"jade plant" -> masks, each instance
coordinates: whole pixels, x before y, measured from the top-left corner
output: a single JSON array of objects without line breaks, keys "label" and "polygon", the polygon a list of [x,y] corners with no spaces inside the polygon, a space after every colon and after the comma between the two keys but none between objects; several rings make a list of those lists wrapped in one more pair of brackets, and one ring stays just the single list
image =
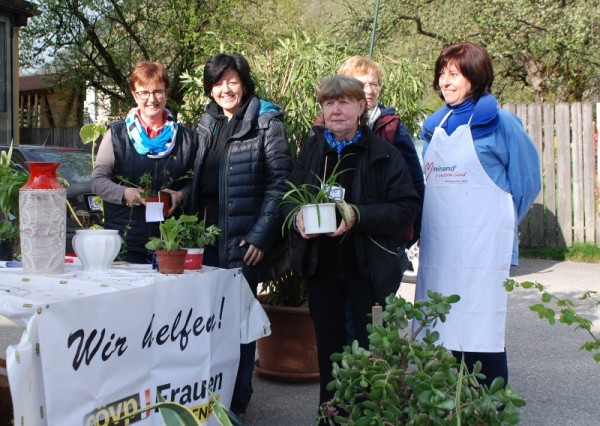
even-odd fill
[{"label": "jade plant", "polygon": [[[485,425],[510,425],[519,423],[518,408],[524,406],[525,402],[505,384],[503,378],[496,378],[489,387],[480,383],[482,377],[480,363],[476,363],[472,371],[468,371],[463,361],[457,359],[439,343],[439,333],[428,329],[420,340],[416,337],[425,327],[446,319],[450,314],[451,305],[460,299],[457,295],[446,296],[429,291],[429,300],[410,303],[402,298],[391,294],[386,300],[387,306],[381,315],[382,323],[378,325],[369,325],[369,349],[361,348],[356,341],[342,352],[333,355],[333,381],[328,384],[328,390],[335,391],[334,398],[321,407],[322,420],[327,424],[352,425]],[[418,323],[415,331],[410,326],[411,321]]]}]

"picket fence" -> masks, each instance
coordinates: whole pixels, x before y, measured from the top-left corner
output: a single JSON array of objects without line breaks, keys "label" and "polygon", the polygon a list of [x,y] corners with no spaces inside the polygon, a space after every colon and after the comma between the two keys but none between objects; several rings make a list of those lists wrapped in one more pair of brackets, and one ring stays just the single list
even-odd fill
[{"label": "picket fence", "polygon": [[600,184],[600,158],[598,154],[598,135],[600,128],[600,103],[580,102],[566,103],[504,104],[502,107],[517,114],[523,123],[534,142],[540,156],[543,180],[543,190],[538,197],[527,217],[520,226],[520,246],[525,247],[563,246],[570,247],[575,243],[584,242],[600,245],[600,218],[598,207]]}]

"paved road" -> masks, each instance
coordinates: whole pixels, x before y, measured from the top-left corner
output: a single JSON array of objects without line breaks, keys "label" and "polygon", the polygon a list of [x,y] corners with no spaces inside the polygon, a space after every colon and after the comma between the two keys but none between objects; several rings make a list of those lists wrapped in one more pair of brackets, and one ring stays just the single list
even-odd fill
[{"label": "paved road", "polygon": [[[521,424],[529,426],[596,426],[600,424],[600,365],[596,364],[589,353],[579,351],[580,345],[586,341],[586,336],[564,325],[551,326],[540,320],[528,307],[538,301],[536,293],[519,290],[509,295],[509,314],[507,326],[507,346],[509,358],[510,384],[526,401],[527,405],[521,412]],[[244,422],[244,426],[313,426],[318,402],[318,384],[287,384],[264,379],[255,375],[253,398]],[[600,290],[600,264],[588,264],[539,260],[521,259],[521,266],[510,275],[518,281],[537,281],[549,287],[552,292],[563,297],[575,298],[585,290]],[[17,341],[22,330],[13,326],[8,321],[0,319],[0,348],[3,352],[7,344]],[[401,293],[406,299],[414,295],[414,284],[402,283]],[[589,312],[590,319],[597,323],[596,332],[600,335],[600,308]]]},{"label": "paved road", "polygon": [[[511,387],[526,400],[527,405],[521,412],[521,424],[529,426],[600,426],[600,365],[595,363],[589,353],[579,351],[579,346],[586,340],[586,336],[564,325],[551,326],[538,319],[536,314],[529,310],[529,306],[539,300],[534,293],[521,290],[509,294],[509,315],[507,323],[507,346]],[[312,426],[318,402],[318,386],[314,384],[283,384],[254,376],[254,394],[244,422],[244,426]],[[547,286],[558,295],[573,298],[588,289],[600,290],[600,264],[588,264],[539,260],[521,259],[521,266],[513,271],[511,275],[517,281],[537,281]],[[414,296],[414,284],[403,283],[401,290],[403,297],[408,298]],[[598,324],[597,331],[600,335],[600,308],[590,313],[590,318]]]}]

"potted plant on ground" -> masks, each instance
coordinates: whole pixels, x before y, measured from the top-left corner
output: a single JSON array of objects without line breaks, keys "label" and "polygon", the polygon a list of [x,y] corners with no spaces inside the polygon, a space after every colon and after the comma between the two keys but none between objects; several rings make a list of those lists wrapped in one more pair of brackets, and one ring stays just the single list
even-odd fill
[{"label": "potted plant on ground", "polygon": [[185,259],[187,252],[183,248],[183,244],[189,232],[190,227],[194,227],[194,223],[198,221],[198,217],[190,215],[181,215],[179,218],[171,217],[167,219],[159,225],[160,237],[151,237],[145,247],[156,252],[159,272],[166,274],[179,274],[184,273]]},{"label": "potted plant on ground", "polygon": [[258,358],[255,363],[255,371],[263,377],[290,382],[313,382],[319,380],[319,372],[316,342],[313,323],[309,311],[307,303],[307,283],[305,279],[295,274],[289,269],[277,279],[262,283],[259,298],[271,324],[271,335],[257,340],[257,348]]},{"label": "potted plant on ground", "polygon": [[19,203],[19,189],[28,182],[28,175],[26,171],[15,165],[12,161],[12,144],[7,152],[1,152],[0,161],[0,254],[1,260],[12,260],[15,242],[19,236],[19,229],[17,223]]},{"label": "potted plant on ground", "polygon": [[[510,425],[519,423],[518,409],[526,404],[501,378],[496,378],[489,387],[479,383],[481,366],[478,362],[470,373],[462,360],[456,360],[451,353],[439,343],[439,333],[427,331],[422,340],[415,338],[425,326],[445,319],[450,313],[451,304],[460,300],[456,294],[447,297],[435,292],[428,292],[429,300],[410,303],[402,298],[391,294],[386,300],[386,308],[381,314],[381,321],[369,326],[370,349],[360,348],[356,341],[342,352],[332,356],[334,380],[328,384],[328,389],[335,390],[334,398],[321,406],[323,423],[345,425],[402,425],[406,424],[441,425]],[[413,333],[410,321],[418,322],[419,326]]]},{"label": "potted plant on ground", "polygon": [[221,234],[222,230],[217,226],[213,224],[213,225],[206,227],[204,219],[188,223],[187,232],[183,244],[187,252],[185,263],[185,269],[197,270],[202,268],[204,249],[207,245],[214,245],[217,237]]}]

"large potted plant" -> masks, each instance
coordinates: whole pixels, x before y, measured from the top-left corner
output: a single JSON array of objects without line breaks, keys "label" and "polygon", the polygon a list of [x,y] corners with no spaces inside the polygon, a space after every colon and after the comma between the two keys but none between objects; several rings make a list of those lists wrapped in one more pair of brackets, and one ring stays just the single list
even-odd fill
[{"label": "large potted plant", "polygon": [[156,251],[159,272],[166,274],[180,274],[184,272],[186,252],[183,248],[183,244],[189,232],[189,228],[195,224],[198,220],[198,216],[188,215],[181,215],[179,218],[171,217],[167,219],[159,225],[160,237],[151,237],[145,246],[147,249]]},{"label": "large potted plant", "polygon": [[[451,315],[451,305],[461,299],[456,295],[446,296],[429,291],[429,300],[410,303],[402,298],[391,294],[386,300],[386,308],[381,314],[381,322],[374,313],[374,325],[369,325],[369,349],[361,348],[356,341],[350,346],[345,347],[344,352],[332,355],[334,381],[328,383],[328,389],[335,390],[334,398],[321,407],[323,424],[356,425],[403,425],[408,424],[441,425],[510,425],[519,423],[518,409],[526,404],[505,382],[503,378],[496,378],[490,386],[480,384],[481,366],[479,361],[470,372],[462,360],[458,360],[439,343],[439,333],[428,331],[420,341],[417,336],[425,326],[438,321],[445,321],[446,315]],[[410,322],[418,323],[414,332]]]},{"label": "large potted plant", "polygon": [[12,162],[12,144],[7,152],[3,151],[0,154],[0,256],[1,260],[12,260],[15,243],[19,236],[19,229],[17,224],[19,201],[19,189],[28,181],[28,174],[22,169]]},{"label": "large potted plant", "polygon": [[262,376],[283,381],[294,382],[311,382],[319,380],[319,371],[317,355],[316,339],[313,323],[307,306],[307,283],[305,279],[295,274],[290,269],[277,279],[262,283],[259,298],[271,324],[271,335],[257,340],[257,349],[258,357],[255,363],[255,371]]}]

